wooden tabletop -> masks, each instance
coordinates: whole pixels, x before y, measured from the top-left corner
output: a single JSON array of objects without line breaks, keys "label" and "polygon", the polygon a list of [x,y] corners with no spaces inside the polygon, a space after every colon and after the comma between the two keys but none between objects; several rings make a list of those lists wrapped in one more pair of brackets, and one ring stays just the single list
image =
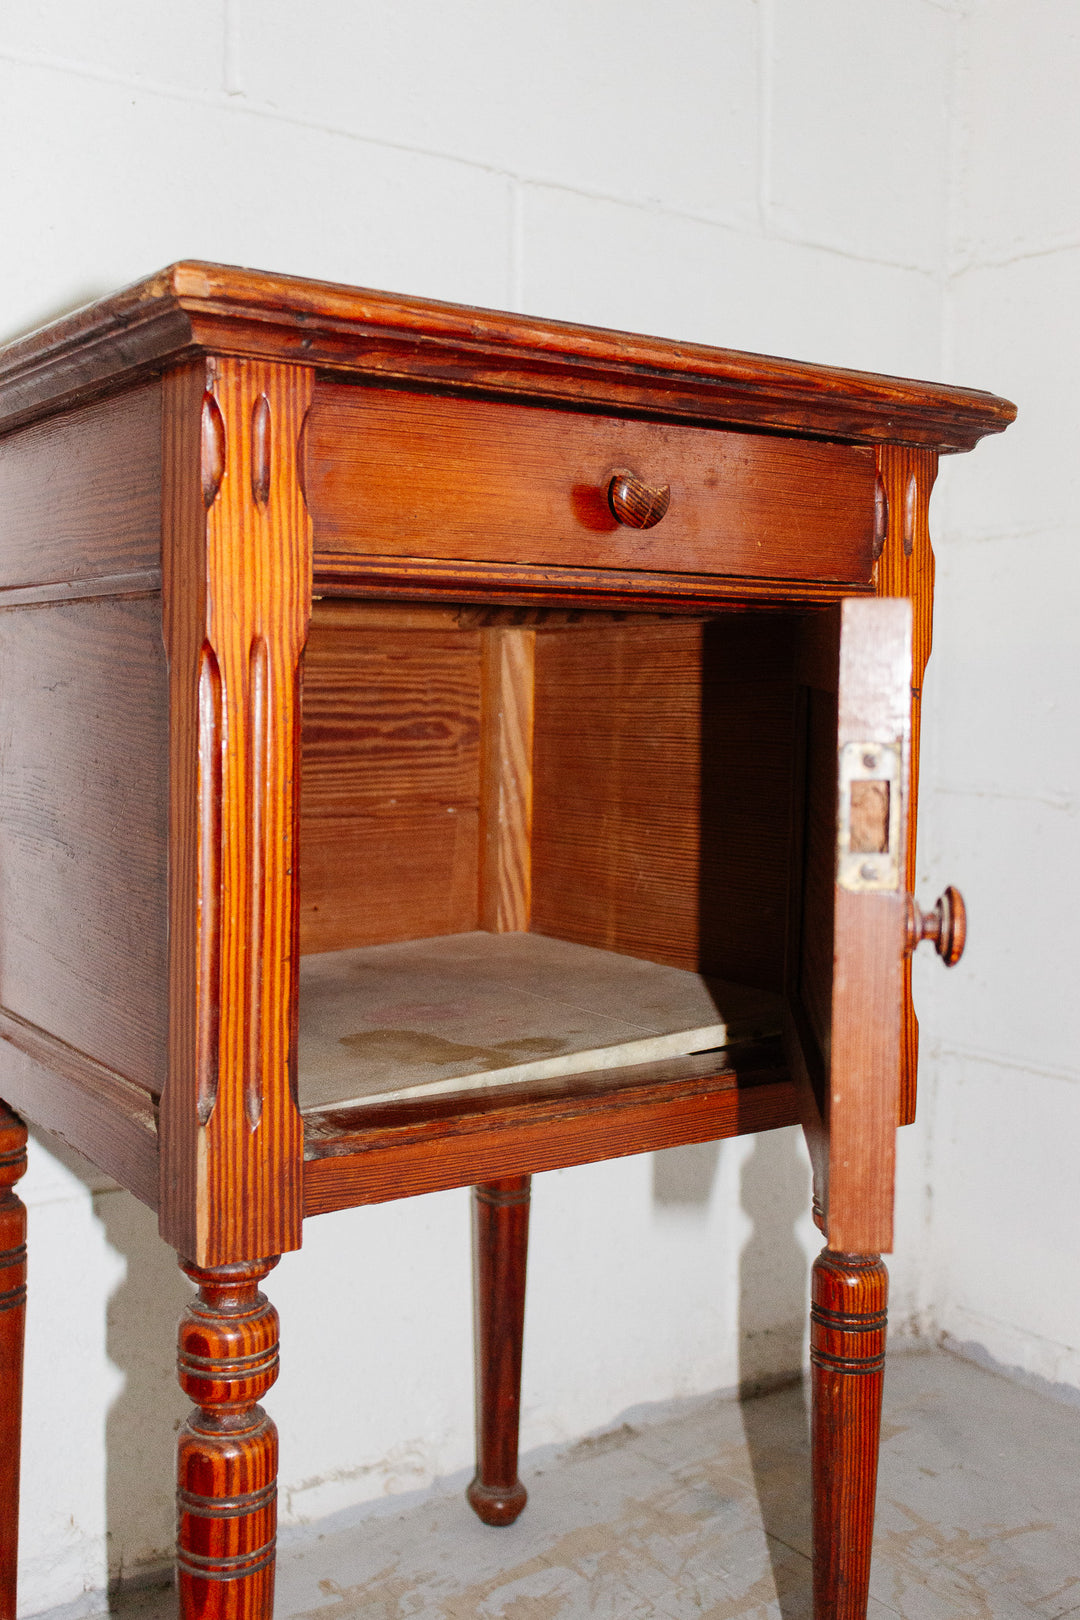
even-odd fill
[{"label": "wooden tabletop", "polygon": [[540,404],[643,414],[667,419],[758,428],[864,443],[895,442],[952,452],[970,449],[982,436],[1003,430],[1016,416],[1014,405],[988,393],[762,356],[194,261],[182,261],[113,296],[67,316],[0,351],[0,431],[113,389],[191,355],[212,353],[280,360],[412,387],[475,391]]}]

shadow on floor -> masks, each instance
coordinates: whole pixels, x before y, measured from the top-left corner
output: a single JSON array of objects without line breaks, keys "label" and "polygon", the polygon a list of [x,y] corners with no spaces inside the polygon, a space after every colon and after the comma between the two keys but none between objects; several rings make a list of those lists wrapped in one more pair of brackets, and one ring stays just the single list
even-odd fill
[{"label": "shadow on floor", "polygon": [[[740,1259],[739,1343],[740,1399],[747,1449],[783,1620],[800,1620],[811,1612],[811,1572],[808,1560],[810,1549],[810,1469],[808,1415],[800,1372],[808,1320],[809,1266],[796,1230],[809,1202],[809,1173],[795,1129],[758,1134],[742,1167],[741,1204],[754,1226]],[[780,1401],[756,1399],[768,1391],[789,1388],[791,1397]]]}]

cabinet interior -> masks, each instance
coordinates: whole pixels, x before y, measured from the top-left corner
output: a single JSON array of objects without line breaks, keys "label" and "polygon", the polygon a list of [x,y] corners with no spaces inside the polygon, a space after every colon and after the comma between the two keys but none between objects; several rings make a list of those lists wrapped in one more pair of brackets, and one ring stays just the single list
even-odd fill
[{"label": "cabinet interior", "polygon": [[802,803],[807,709],[797,681],[799,614],[726,612],[709,618],[372,602],[327,597],[315,601],[304,665],[300,869],[301,1002],[301,1100],[304,1105],[304,981],[334,973],[333,953],[455,935],[522,932],[718,979],[758,994],[733,1003],[750,1033],[776,1032],[788,968],[792,876],[804,841]]}]

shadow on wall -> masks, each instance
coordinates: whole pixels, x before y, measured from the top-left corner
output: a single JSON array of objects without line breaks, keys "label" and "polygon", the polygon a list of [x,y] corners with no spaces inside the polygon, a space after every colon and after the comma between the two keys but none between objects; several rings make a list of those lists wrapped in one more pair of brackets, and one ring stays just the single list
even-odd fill
[{"label": "shadow on wall", "polygon": [[746,1441],[783,1620],[807,1614],[811,1567],[791,1558],[791,1549],[809,1555],[811,1543],[811,1488],[808,1413],[801,1389],[792,1388],[793,1400],[764,1402],[753,1398],[773,1389],[802,1385],[804,1345],[808,1330],[810,1266],[797,1231],[810,1203],[810,1174],[797,1127],[755,1135],[752,1150],[742,1166],[741,1203],[753,1226],[740,1258],[739,1321],[740,1396]]},{"label": "shadow on wall", "polygon": [[126,1259],[126,1278],[108,1301],[106,1345],[110,1360],[123,1376],[123,1390],[112,1404],[106,1422],[106,1522],[109,1541],[110,1599],[129,1584],[156,1578],[171,1570],[175,1531],[175,1450],[177,1433],[192,1405],[176,1383],[176,1325],[194,1290],[179,1269],[174,1252],[158,1236],[156,1215],[120,1189],[96,1196],[95,1209],[111,1246]]},{"label": "shadow on wall", "polygon": [[[190,1405],[175,1381],[175,1326],[192,1294],[170,1248],[159,1239],[155,1215],[49,1137],[44,1144],[86,1185],[109,1246],[124,1262],[124,1279],[110,1298],[107,1311],[107,1354],[123,1381],[106,1419],[106,1522],[109,1545],[110,1597],[145,1579],[158,1580],[171,1563],[174,1531],[174,1455],[176,1435]],[[809,1549],[809,1462],[803,1403],[758,1402],[752,1396],[800,1380],[807,1320],[808,1264],[797,1230],[809,1202],[809,1175],[796,1130],[786,1129],[752,1137],[741,1171],[741,1205],[752,1227],[741,1255],[739,1285],[739,1377],[745,1429],[756,1489],[770,1542],[782,1614],[796,1613],[784,1599],[793,1582],[791,1548]],[[657,1206],[705,1213],[724,1145],[706,1143],[653,1154],[653,1197]]]},{"label": "shadow on wall", "polygon": [[[809,1170],[796,1128],[755,1135],[741,1169],[741,1206],[752,1226],[740,1257],[738,1341],[739,1393],[751,1470],[765,1528],[781,1614],[791,1620],[806,1613],[811,1569],[791,1551],[809,1556],[811,1503],[808,1416],[801,1390],[804,1348],[808,1326],[810,1267],[797,1231],[811,1199]],[[658,1206],[687,1211],[708,1206],[723,1144],[714,1142],[666,1150],[653,1156],[653,1198]],[[763,1402],[754,1397],[792,1385],[792,1400]]]},{"label": "shadow on wall", "polygon": [[[106,1314],[106,1353],[121,1382],[120,1392],[111,1403],[105,1421],[105,1517],[110,1601],[129,1585],[171,1577],[175,1522],[175,1436],[191,1405],[176,1382],[176,1327],[193,1290],[177,1266],[174,1252],[158,1236],[156,1215],[49,1133],[32,1130],[32,1136],[86,1188],[107,1243],[122,1264],[123,1280],[109,1298]],[[54,1459],[57,1473],[65,1466],[63,1457]]]}]

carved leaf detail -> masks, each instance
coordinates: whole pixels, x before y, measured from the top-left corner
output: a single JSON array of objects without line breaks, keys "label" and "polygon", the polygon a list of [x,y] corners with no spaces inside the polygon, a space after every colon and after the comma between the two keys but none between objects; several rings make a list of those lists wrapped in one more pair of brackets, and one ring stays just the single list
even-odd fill
[{"label": "carved leaf detail", "polygon": [[259,507],[265,506],[269,498],[271,477],[271,455],[272,421],[269,402],[265,393],[261,393],[254,403],[252,411],[252,453],[251,476],[253,499]]},{"label": "carved leaf detail", "polygon": [[872,559],[876,562],[882,554],[887,537],[889,516],[888,496],[883,478],[879,472],[876,477],[875,492],[874,535],[872,554]]},{"label": "carved leaf detail", "polygon": [[226,459],[226,432],[221,410],[213,394],[207,389],[203,399],[201,423],[201,480],[204,505],[208,509],[215,503],[224,475]]},{"label": "carved leaf detail", "polygon": [[912,471],[906,484],[903,535],[903,549],[905,556],[912,556],[914,549],[915,532],[918,495],[918,486],[916,474]]}]

